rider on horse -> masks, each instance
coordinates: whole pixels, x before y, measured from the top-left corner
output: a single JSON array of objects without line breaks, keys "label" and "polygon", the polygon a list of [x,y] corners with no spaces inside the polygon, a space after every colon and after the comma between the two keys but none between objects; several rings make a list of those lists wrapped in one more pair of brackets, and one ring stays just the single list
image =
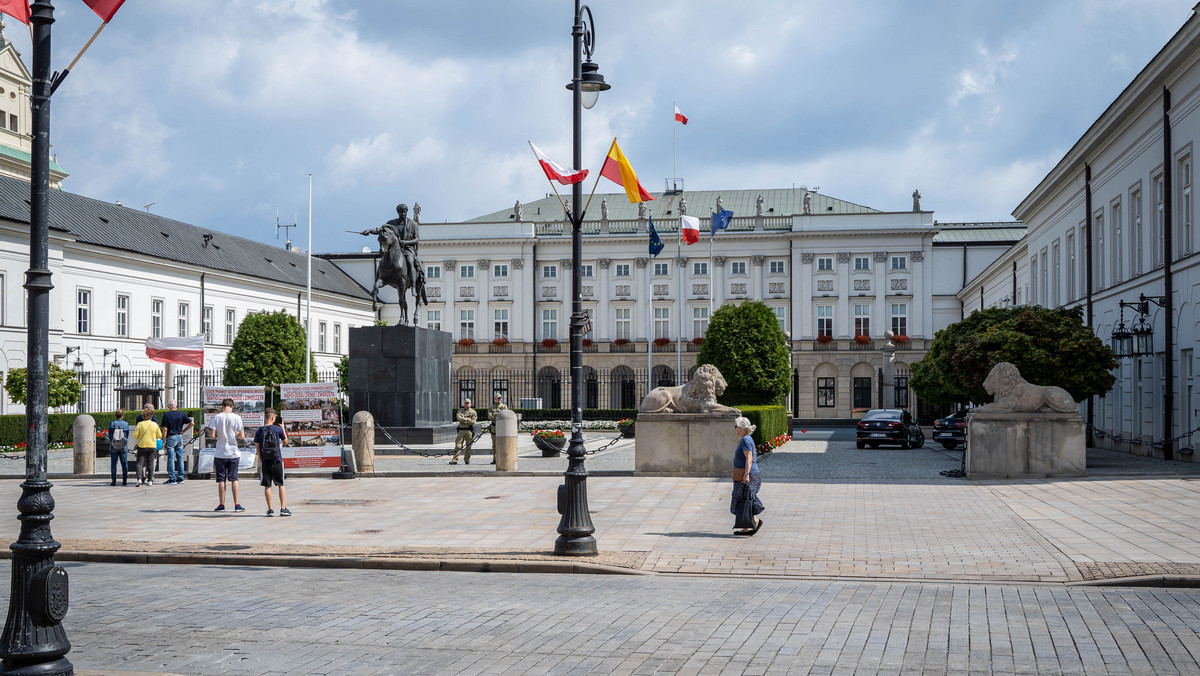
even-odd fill
[{"label": "rider on horse", "polygon": [[[386,263],[380,266],[377,272],[375,289],[385,285],[397,286],[402,295],[408,287],[413,290],[417,305],[429,305],[425,293],[425,273],[418,255],[419,236],[418,227],[415,221],[407,217],[408,208],[404,203],[396,207],[398,218],[390,220],[380,227],[362,232],[363,235],[377,234],[381,252]],[[406,282],[402,287],[387,277],[388,268],[392,268]],[[401,299],[402,306],[407,304]]]}]

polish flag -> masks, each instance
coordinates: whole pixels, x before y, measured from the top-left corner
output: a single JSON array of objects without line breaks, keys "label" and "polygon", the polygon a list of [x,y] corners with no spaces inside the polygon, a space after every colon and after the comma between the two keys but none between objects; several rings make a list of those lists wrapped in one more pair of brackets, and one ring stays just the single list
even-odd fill
[{"label": "polish flag", "polygon": [[125,0],[83,0],[105,23],[109,22]]},{"label": "polish flag", "polygon": [[147,338],[146,343],[146,354],[153,361],[164,363],[170,363],[201,368],[204,366],[204,335],[175,338]]},{"label": "polish flag", "polygon": [[543,169],[548,179],[555,180],[564,185],[574,184],[583,180],[588,174],[588,170],[584,169],[580,170],[567,169],[549,159],[536,145],[529,141],[530,146]]},{"label": "polish flag", "polygon": [[681,122],[682,124],[686,126],[688,122],[688,118],[683,114],[677,106],[675,106],[674,109],[675,116],[674,117],[675,121]]},{"label": "polish flag", "polygon": [[699,238],[699,218],[685,215],[681,215],[681,233],[686,244],[690,245],[697,242]]},{"label": "polish flag", "polygon": [[30,20],[30,13],[29,0],[0,0],[0,14],[4,14],[12,17],[23,23],[28,24]]}]

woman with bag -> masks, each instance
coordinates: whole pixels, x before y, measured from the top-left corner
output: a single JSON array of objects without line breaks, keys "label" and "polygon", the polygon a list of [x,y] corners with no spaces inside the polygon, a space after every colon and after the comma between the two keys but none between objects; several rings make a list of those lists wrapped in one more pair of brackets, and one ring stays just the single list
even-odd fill
[{"label": "woman with bag", "polygon": [[153,477],[156,458],[159,449],[162,443],[163,435],[160,427],[153,417],[153,409],[148,406],[143,412],[142,418],[138,423],[134,432],[138,464],[137,471],[138,482],[137,486],[148,485],[153,485]]},{"label": "woman with bag", "polygon": [[764,522],[754,516],[766,509],[757,496],[761,485],[761,478],[756,458],[756,448],[751,435],[756,428],[746,417],[739,417],[735,420],[736,432],[739,442],[734,455],[733,484],[731,506],[731,513],[735,515],[734,534],[752,536],[758,532]]},{"label": "woman with bag", "polygon": [[122,472],[122,485],[127,485],[128,472],[127,455],[127,447],[130,431],[128,423],[123,420],[124,412],[121,408],[115,412],[115,418],[110,424],[108,430],[111,477],[111,485],[116,486],[116,469],[119,461]]}]

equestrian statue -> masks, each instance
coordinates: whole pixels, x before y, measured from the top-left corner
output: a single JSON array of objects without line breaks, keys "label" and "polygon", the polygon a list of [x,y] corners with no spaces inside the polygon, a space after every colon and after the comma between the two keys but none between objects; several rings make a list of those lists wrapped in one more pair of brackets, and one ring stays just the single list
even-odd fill
[{"label": "equestrian statue", "polygon": [[378,235],[380,258],[372,291],[373,307],[378,301],[378,290],[385,286],[397,288],[400,308],[399,325],[408,324],[408,311],[407,296],[411,289],[414,296],[414,308],[412,324],[416,325],[418,312],[421,305],[428,305],[425,290],[425,271],[418,256],[419,234],[417,222],[407,217],[408,209],[405,204],[399,204],[396,208],[398,216],[377,228],[361,232],[362,235]]}]

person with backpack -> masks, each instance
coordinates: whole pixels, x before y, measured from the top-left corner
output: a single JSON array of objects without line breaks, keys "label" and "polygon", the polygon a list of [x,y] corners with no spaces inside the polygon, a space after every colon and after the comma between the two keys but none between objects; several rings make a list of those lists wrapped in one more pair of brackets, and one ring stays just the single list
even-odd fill
[{"label": "person with backpack", "polygon": [[108,430],[110,463],[111,469],[111,485],[116,486],[116,469],[119,460],[122,472],[122,485],[127,485],[128,471],[127,453],[129,432],[129,424],[123,420],[124,410],[118,409],[115,414],[115,418],[110,424]]},{"label": "person with backpack", "polygon": [[274,424],[276,417],[276,410],[269,407],[264,410],[264,425],[257,429],[254,440],[260,467],[260,482],[264,489],[267,508],[266,516],[273,517],[274,513],[272,505],[271,489],[272,483],[278,487],[281,517],[292,516],[286,505],[286,496],[284,484],[284,470],[281,450],[287,440],[286,431],[280,426]]}]

